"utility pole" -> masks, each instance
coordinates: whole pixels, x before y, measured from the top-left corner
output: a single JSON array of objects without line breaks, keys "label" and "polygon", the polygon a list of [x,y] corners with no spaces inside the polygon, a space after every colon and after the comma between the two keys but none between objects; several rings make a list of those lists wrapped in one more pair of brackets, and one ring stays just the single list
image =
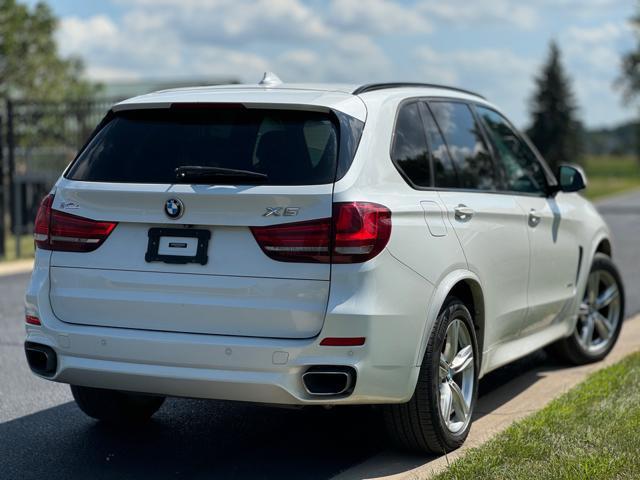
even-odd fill
[{"label": "utility pole", "polygon": [[6,103],[7,121],[7,135],[8,157],[9,203],[10,217],[11,215],[10,230],[14,234],[16,241],[16,258],[20,257],[20,240],[21,225],[18,225],[18,211],[21,207],[18,197],[19,192],[15,180],[15,146],[13,118],[13,102],[8,98]]}]

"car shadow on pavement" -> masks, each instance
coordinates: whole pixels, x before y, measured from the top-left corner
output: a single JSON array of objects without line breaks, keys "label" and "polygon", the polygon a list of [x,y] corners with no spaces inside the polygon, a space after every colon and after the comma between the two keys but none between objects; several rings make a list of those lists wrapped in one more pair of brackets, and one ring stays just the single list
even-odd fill
[{"label": "car shadow on pavement", "polygon": [[[473,420],[477,420],[496,411],[502,406],[527,390],[550,372],[567,368],[566,364],[559,363],[547,355],[544,350],[540,350],[498,369],[484,376],[479,385],[478,400]],[[418,455],[386,449],[373,457],[336,477],[334,480],[357,480],[406,473],[439,458],[433,455]],[[422,478],[422,473],[413,475],[409,474],[411,478]]]},{"label": "car shadow on pavement", "polygon": [[[123,479],[206,478],[231,478],[327,479],[376,455],[389,456],[389,461],[381,462],[377,476],[402,472],[413,466],[421,465],[431,457],[423,455],[407,455],[391,451],[386,443],[380,409],[345,407],[328,410],[320,408],[288,409],[229,402],[179,399],[169,399],[150,423],[143,425],[126,425],[119,427],[100,424],[88,418],[71,402],[0,424],[0,477],[4,479],[113,478]],[[487,375],[480,383],[479,417],[492,411],[527,388],[539,378],[540,371],[561,368],[540,351]]]},{"label": "car shadow on pavement", "polygon": [[474,420],[481,418],[485,415],[493,412],[498,408],[528,389],[539,380],[545,373],[569,367],[550,357],[543,348],[489,373],[483,377],[479,384],[479,393]]},{"label": "car shadow on pavement", "polygon": [[323,479],[328,478],[376,453],[381,449],[381,434],[373,409],[349,408],[326,410],[320,408],[295,410],[214,401],[169,399],[149,424],[140,426],[128,425],[117,427],[99,424],[86,417],[71,402],[8,422],[0,424],[0,479],[133,478],[225,478],[294,478]]}]

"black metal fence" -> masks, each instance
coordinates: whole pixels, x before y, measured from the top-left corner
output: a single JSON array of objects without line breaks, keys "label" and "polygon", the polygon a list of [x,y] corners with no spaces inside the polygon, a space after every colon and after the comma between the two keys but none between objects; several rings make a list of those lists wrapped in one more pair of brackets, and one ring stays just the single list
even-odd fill
[{"label": "black metal fence", "polygon": [[[33,224],[40,201],[50,190],[61,173],[85,142],[95,127],[110,108],[117,101],[111,98],[91,101],[75,102],[36,102],[7,100],[3,111],[0,115],[0,257],[5,254],[5,228],[18,237],[32,232]],[[20,242],[16,241],[16,255],[20,255]]]}]

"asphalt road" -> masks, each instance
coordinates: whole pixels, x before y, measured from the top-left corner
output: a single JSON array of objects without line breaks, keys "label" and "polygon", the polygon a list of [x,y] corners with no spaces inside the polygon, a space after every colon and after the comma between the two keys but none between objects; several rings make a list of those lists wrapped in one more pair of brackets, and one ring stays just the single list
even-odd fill
[{"label": "asphalt road", "polygon": [[[137,478],[161,479],[166,478],[293,478],[326,479],[356,465],[386,449],[379,412],[374,409],[346,408],[329,410],[319,409],[282,409],[214,401],[169,399],[149,425],[137,428],[117,428],[100,425],[84,416],[73,403],[67,386],[41,380],[30,374],[23,357],[23,315],[22,298],[29,275],[0,276],[0,479]],[[599,207],[614,232],[614,257],[621,269],[627,290],[628,315],[640,311],[640,192],[604,202]],[[481,383],[481,396],[509,383],[519,374],[552,362],[542,351],[490,374]],[[393,473],[393,467],[386,466],[384,473]]]},{"label": "asphalt road", "polygon": [[613,243],[613,258],[621,272],[626,291],[626,312],[628,316],[640,311],[640,191],[598,202],[598,209],[605,219],[612,231]]}]

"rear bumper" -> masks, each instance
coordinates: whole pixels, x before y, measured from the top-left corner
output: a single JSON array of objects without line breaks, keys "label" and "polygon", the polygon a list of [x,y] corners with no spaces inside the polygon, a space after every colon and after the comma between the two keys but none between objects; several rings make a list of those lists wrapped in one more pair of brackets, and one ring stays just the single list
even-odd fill
[{"label": "rear bumper", "polygon": [[[335,398],[313,397],[306,392],[302,383],[302,374],[309,368],[304,359],[304,347],[288,345],[244,345],[232,339],[218,339],[204,343],[190,341],[176,342],[176,338],[169,338],[171,346],[153,347],[157,354],[148,353],[141,364],[133,353],[144,350],[147,342],[140,339],[123,339],[115,332],[103,331],[69,335],[69,342],[74,346],[73,351],[48,344],[58,353],[58,367],[55,375],[48,379],[65,383],[103,388],[185,397],[236,400],[276,404],[303,404],[376,403],[399,402],[407,399],[401,394],[409,383],[416,367],[398,367],[377,371],[367,368],[360,362],[349,363],[346,359],[326,356],[319,360],[321,364],[350,365],[358,370],[358,378],[354,391],[349,397]],[[51,339],[29,334],[29,341],[42,343]],[[274,360],[282,361],[288,352],[290,360],[284,365],[273,364]],[[97,347],[93,353],[83,352],[83,345]],[[108,352],[122,351],[115,359]],[[190,366],[183,360],[188,357]]]},{"label": "rear bumper", "polygon": [[[366,347],[340,348],[336,351],[318,352],[317,340],[299,341],[152,332],[97,327],[57,325],[55,320],[42,320],[43,328],[28,327],[27,341],[51,346],[58,355],[57,373],[47,379],[71,384],[174,396],[234,400],[280,404],[298,404],[381,403],[406,401],[411,394],[409,390],[418,369],[414,366],[395,366],[377,367],[371,363]],[[302,383],[302,374],[312,365],[330,365],[351,366],[357,370],[357,380],[353,393],[346,398],[325,398],[308,395]]]},{"label": "rear bumper", "polygon": [[[367,296],[379,297],[378,305],[369,303],[372,313],[368,313],[357,292],[343,292],[342,298],[331,304],[320,337],[300,340],[243,337],[165,332],[69,324],[56,319],[49,301],[49,287],[48,262],[39,258],[26,297],[26,313],[38,315],[43,326],[27,326],[27,341],[47,345],[56,352],[58,360],[55,374],[47,378],[55,381],[79,385],[174,396],[234,400],[278,404],[342,404],[397,403],[408,401],[414,390],[419,370],[416,364],[417,339],[421,338],[424,319],[415,319],[416,314],[398,299],[382,299],[379,292],[367,292]],[[357,374],[357,381],[350,395],[339,397],[317,397],[306,392],[301,375],[315,365],[353,366]],[[357,347],[328,347],[318,345],[324,336],[363,336],[367,338],[365,345]],[[415,308],[425,312],[429,296],[424,294],[425,282],[409,273],[420,293],[414,290],[412,298],[428,299]],[[376,282],[377,288],[385,288],[384,280]],[[404,293],[412,282],[406,282],[403,288]],[[396,268],[407,268],[398,263]]]}]

